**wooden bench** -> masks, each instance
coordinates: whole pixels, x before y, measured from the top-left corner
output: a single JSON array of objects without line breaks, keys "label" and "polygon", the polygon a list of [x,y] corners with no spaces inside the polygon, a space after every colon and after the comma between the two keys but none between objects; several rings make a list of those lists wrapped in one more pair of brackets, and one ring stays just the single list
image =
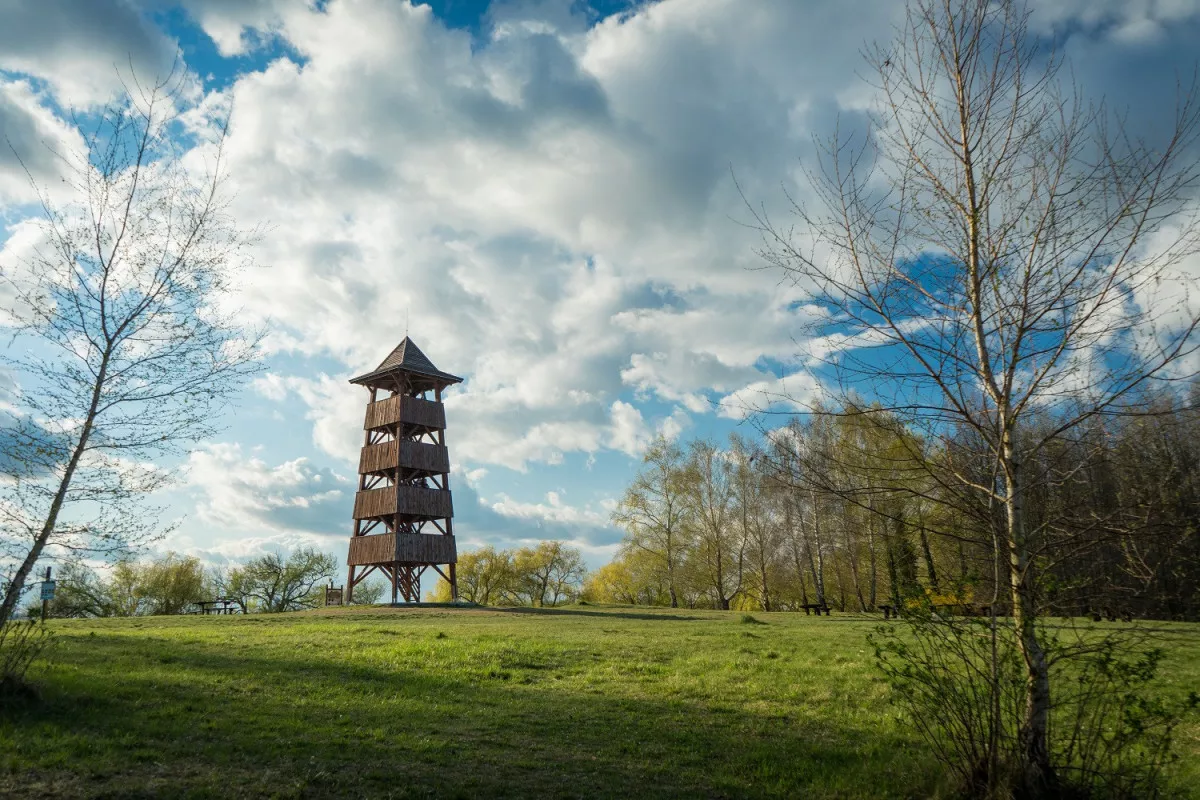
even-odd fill
[{"label": "wooden bench", "polygon": [[802,604],[798,606],[805,610],[806,615],[810,615],[814,610],[817,616],[820,616],[823,610],[825,615],[829,617],[831,609],[827,604]]}]

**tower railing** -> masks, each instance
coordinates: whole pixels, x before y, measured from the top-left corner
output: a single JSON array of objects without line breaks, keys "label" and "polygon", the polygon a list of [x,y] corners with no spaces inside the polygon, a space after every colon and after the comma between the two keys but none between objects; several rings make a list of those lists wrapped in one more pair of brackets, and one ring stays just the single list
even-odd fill
[{"label": "tower railing", "polygon": [[364,426],[368,430],[390,426],[399,423],[410,424],[433,429],[442,429],[446,428],[444,407],[442,403],[418,398],[396,395],[368,404]]}]

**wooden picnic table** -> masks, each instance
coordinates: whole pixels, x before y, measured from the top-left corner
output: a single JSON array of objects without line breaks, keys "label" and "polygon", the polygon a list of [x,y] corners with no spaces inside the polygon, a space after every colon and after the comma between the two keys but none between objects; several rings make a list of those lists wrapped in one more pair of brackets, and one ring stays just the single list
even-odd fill
[{"label": "wooden picnic table", "polygon": [[823,610],[826,616],[830,615],[831,609],[827,604],[801,604],[799,607],[805,610],[806,615],[810,615],[812,611],[816,612],[817,616],[820,616]]},{"label": "wooden picnic table", "polygon": [[197,601],[196,604],[200,609],[199,613],[203,615],[216,614],[228,614],[230,615],[235,614],[239,607],[236,601],[224,598],[217,598],[219,599],[204,601]]}]

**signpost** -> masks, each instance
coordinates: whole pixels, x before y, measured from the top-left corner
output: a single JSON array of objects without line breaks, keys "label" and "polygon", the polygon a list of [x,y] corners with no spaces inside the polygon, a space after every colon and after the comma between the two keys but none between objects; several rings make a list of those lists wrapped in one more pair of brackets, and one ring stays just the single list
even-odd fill
[{"label": "signpost", "polygon": [[344,587],[333,587],[331,582],[325,590],[325,606],[339,606],[343,605],[343,591]]},{"label": "signpost", "polygon": [[43,625],[48,615],[49,602],[54,599],[56,587],[56,583],[51,580],[51,567],[47,566],[45,572],[45,577],[41,585],[41,589],[42,611],[41,618]]}]

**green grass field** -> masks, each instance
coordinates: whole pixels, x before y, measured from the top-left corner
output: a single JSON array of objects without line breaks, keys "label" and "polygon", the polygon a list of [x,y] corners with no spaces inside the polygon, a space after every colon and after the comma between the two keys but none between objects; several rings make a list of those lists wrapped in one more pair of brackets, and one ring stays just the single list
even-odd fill
[{"label": "green grass field", "polygon": [[[582,607],[555,610],[407,609],[374,608],[242,617],[173,617],[51,622],[59,640],[48,666],[35,675],[43,698],[0,714],[0,796],[131,797],[776,797],[839,798],[928,797],[939,792],[936,766],[875,673],[865,637],[879,618],[755,613],[764,624],[745,624],[738,613]],[[1169,648],[1161,691],[1180,696],[1200,685],[1200,626],[1164,625]],[[1178,734],[1177,797],[1200,780],[1200,724],[1193,718]]]}]

